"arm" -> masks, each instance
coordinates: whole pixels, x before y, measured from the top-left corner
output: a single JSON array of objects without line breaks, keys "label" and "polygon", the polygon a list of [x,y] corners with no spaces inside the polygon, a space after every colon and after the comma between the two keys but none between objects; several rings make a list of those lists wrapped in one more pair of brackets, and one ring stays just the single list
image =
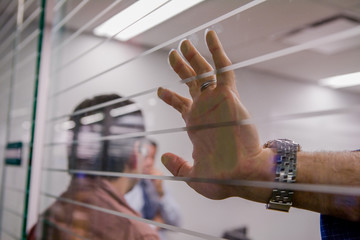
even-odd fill
[{"label": "arm", "polygon": [[[188,130],[188,134],[193,146],[194,165],[190,164],[180,157],[170,153],[162,155],[162,161],[171,173],[177,176],[217,179],[234,179],[256,181],[273,181],[275,177],[273,160],[274,154],[271,149],[263,149],[260,143],[256,126],[248,123],[232,126],[196,130]],[[219,72],[216,76],[212,76],[187,83],[192,100],[188,99],[166,89],[159,88],[158,94],[161,99],[181,113],[187,127],[216,123],[247,120],[250,116],[246,109],[242,104],[235,83],[235,75],[233,71]],[[360,186],[360,158],[359,153],[298,153],[297,183],[348,185]],[[359,220],[359,197],[353,198],[353,206],[339,204],[339,197],[320,193],[296,192],[294,196],[294,206],[301,208],[342,217],[353,220]],[[190,182],[189,185],[195,190],[206,197],[214,199],[221,199],[232,196],[237,196],[259,202],[266,203],[271,195],[271,189],[233,186]],[[170,52],[169,63],[182,80],[213,70],[211,66],[200,54],[189,41],[185,39],[180,47],[183,55],[189,63],[188,65],[176,50]],[[216,69],[221,69],[232,64],[223,49],[219,40],[214,31],[209,31],[206,37],[206,41],[213,58]],[[203,83],[216,77],[217,83],[201,90]]]},{"label": "arm", "polygon": [[[298,167],[297,182],[300,183],[322,184],[329,185],[352,186],[360,186],[360,152],[318,152],[312,153],[300,152],[298,155]],[[323,214],[335,216],[354,221],[360,221],[360,197],[319,193],[303,192],[295,192],[293,201],[295,207],[306,209],[322,213]]]}]

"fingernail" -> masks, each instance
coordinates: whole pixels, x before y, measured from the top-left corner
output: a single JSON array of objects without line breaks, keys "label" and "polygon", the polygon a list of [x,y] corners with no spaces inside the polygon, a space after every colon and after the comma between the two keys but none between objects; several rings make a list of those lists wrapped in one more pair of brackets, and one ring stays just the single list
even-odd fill
[{"label": "fingernail", "polygon": [[173,49],[169,52],[168,59],[168,63],[170,66],[174,66],[173,65],[175,61],[175,55],[173,54],[177,51],[174,49]]},{"label": "fingernail", "polygon": [[183,40],[180,46],[182,54],[187,54],[188,50],[189,52],[191,41],[189,39],[185,39],[184,42]]},{"label": "fingernail", "polygon": [[182,52],[181,51],[181,47],[184,41],[189,40],[186,38],[182,40],[181,40],[178,45],[178,50],[181,54]]},{"label": "fingernail", "polygon": [[166,156],[167,155],[162,155],[161,160],[161,161],[163,164],[163,165],[167,166],[167,164],[170,160],[170,157]]},{"label": "fingernail", "polygon": [[213,35],[208,33],[211,31],[215,31],[211,29],[207,29],[209,30],[207,31],[205,37],[205,41],[207,46],[211,45],[212,42],[210,41],[213,41]]},{"label": "fingernail", "polygon": [[169,52],[168,56],[170,56],[170,54],[174,51],[176,51],[176,49],[172,48]]},{"label": "fingernail", "polygon": [[165,101],[167,100],[165,99],[170,99],[171,97],[171,92],[168,90],[161,87],[159,87],[158,90],[158,94],[159,98],[160,98]]},{"label": "fingernail", "polygon": [[157,93],[158,97],[162,99],[163,95],[164,95],[163,92],[164,89],[161,87],[159,87],[157,91]]},{"label": "fingernail", "polygon": [[208,47],[207,35],[210,30],[211,29],[207,28],[204,33],[204,41],[206,46]]},{"label": "fingernail", "polygon": [[[205,29],[204,35],[204,39],[206,39],[207,35],[210,30],[210,28],[206,28],[208,29]],[[206,44],[206,41],[205,42]]]}]

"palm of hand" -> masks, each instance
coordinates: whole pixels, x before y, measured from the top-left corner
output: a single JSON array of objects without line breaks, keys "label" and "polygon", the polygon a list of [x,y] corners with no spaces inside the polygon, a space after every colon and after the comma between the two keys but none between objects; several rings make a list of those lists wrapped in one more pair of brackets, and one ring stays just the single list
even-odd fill
[{"label": "palm of hand", "polygon": [[[261,151],[258,136],[255,128],[251,125],[235,125],[233,126],[220,126],[196,130],[189,130],[188,134],[194,146],[193,153],[194,165],[189,175],[196,178],[217,179],[225,180],[228,179],[255,179],[252,160]],[[237,93],[226,87],[222,87],[201,95],[194,101],[189,111],[183,114],[187,127],[196,126],[203,126],[209,124],[236,122],[249,118],[248,114],[239,101]],[[227,185],[223,185],[203,183],[189,183],[190,186],[203,195],[208,197],[217,199],[227,197],[231,194],[233,187]]]},{"label": "palm of hand", "polygon": [[[213,125],[232,122],[237,122],[251,118],[240,101],[235,82],[235,75],[232,71],[217,74],[217,83],[210,85],[204,89],[203,84],[212,80],[216,76],[200,79],[187,83],[192,99],[188,99],[169,90],[160,88],[158,94],[160,98],[180,112],[188,128],[188,134],[193,144],[193,155],[194,163],[192,167],[185,160],[171,153],[165,153],[161,159],[170,172],[177,176],[207,179],[219,179],[223,180],[230,179],[261,180],[261,162],[258,157],[263,152],[260,146],[257,131],[254,125],[248,124],[235,124],[230,126],[206,127],[196,128],[200,126]],[[175,49],[169,54],[169,62],[176,73],[183,79],[214,70],[211,66],[194,47],[188,40],[181,43],[182,54],[190,64],[189,66]],[[242,196],[247,195],[245,187],[240,192],[238,187],[209,183],[189,182],[188,184],[198,192],[208,198],[219,199],[234,196],[238,191]],[[215,33],[211,30],[207,35],[207,43],[217,69],[231,65]]]}]

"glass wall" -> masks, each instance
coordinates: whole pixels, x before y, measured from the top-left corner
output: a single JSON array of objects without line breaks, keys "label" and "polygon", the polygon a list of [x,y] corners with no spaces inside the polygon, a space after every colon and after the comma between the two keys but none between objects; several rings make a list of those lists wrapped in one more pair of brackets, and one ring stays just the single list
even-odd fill
[{"label": "glass wall", "polygon": [[34,117],[38,70],[39,54],[38,56],[40,38],[42,34],[40,24],[42,13],[41,1],[29,0],[24,1],[1,1],[0,12],[1,10],[0,27],[0,54],[1,58],[0,65],[0,102],[1,106],[0,123],[1,129],[0,133],[1,181],[1,190],[0,199],[1,207],[0,214],[1,232],[0,239],[21,239],[26,236],[27,204],[28,200],[30,171],[33,136],[34,124]]},{"label": "glass wall", "polygon": [[[47,14],[51,41],[50,86],[48,93],[39,208],[38,234],[49,239],[59,235],[63,239],[134,239],[142,234],[149,236],[158,234],[164,239],[286,239],[320,239],[320,214],[327,206],[318,199],[326,199],[337,210],[356,215],[359,203],[359,179],[355,177],[345,183],[326,181],[315,175],[314,181],[305,181],[299,164],[299,182],[277,184],[265,177],[257,177],[258,170],[270,167],[260,163],[249,171],[253,163],[241,164],[237,159],[244,146],[252,142],[251,138],[237,139],[249,126],[256,126],[259,136],[255,141],[255,148],[269,140],[283,138],[291,139],[300,144],[303,152],[351,151],[359,148],[359,84],[333,89],[324,79],[335,76],[358,72],[360,55],[359,5],[357,1],[276,0],[272,1],[150,1],[133,1],[59,0],[53,2]],[[295,190],[294,204],[289,213],[265,209],[265,202],[270,198],[272,188]],[[172,173],[160,162],[161,155],[169,151],[188,161],[189,166],[184,163],[168,165]],[[249,112],[237,112],[235,107],[212,112],[219,105],[232,98],[243,103]],[[218,48],[212,32],[216,32],[231,63],[216,55]],[[166,105],[157,95],[159,87],[176,92]],[[235,86],[221,88],[224,79],[230,78],[235,73]],[[211,80],[217,78],[217,87],[210,81],[210,86],[202,85],[205,79]],[[319,167],[319,171],[327,166],[338,168],[330,160]],[[170,15],[190,2],[195,3],[174,15]],[[224,151],[217,154],[218,163],[211,153],[219,148]],[[212,189],[223,189],[222,195],[213,195]],[[313,199],[316,204],[300,202],[302,198]],[[161,22],[154,26],[149,25],[165,15]],[[190,41],[203,58],[193,52]],[[155,204],[149,211],[143,207],[151,203]],[[220,102],[221,89],[227,93]],[[8,139],[19,141],[10,132]],[[204,197],[199,192],[211,198],[230,198],[214,200]],[[203,140],[205,151],[198,150]],[[248,170],[247,176],[235,175]],[[226,109],[233,114],[228,120]],[[214,61],[208,47],[216,56]],[[187,61],[181,62],[179,57],[185,57]],[[360,169],[356,163],[352,169]],[[264,192],[269,193],[264,201]],[[192,100],[184,100],[180,95]],[[360,160],[358,154],[353,159]]]}]

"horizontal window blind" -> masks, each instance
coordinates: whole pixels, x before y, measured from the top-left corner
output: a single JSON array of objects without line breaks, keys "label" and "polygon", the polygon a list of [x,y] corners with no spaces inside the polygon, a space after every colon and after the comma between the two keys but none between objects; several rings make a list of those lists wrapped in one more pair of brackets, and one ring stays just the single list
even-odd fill
[{"label": "horizontal window blind", "polygon": [[[1,186],[0,201],[0,219],[1,239],[24,239],[26,235],[27,209],[29,195],[29,182],[31,167],[29,167],[32,150],[32,133],[34,122],[34,103],[36,103],[37,67],[39,53],[38,44],[40,40],[41,31],[40,27],[41,9],[41,1],[31,0],[26,0],[22,1],[2,1],[0,7],[1,14],[0,21],[0,54],[1,58],[0,63],[0,88],[1,108],[0,121],[1,129],[0,137],[1,177],[0,182]],[[15,146],[19,146],[16,151],[21,152],[15,162],[9,153],[12,149],[8,146]]]},{"label": "horizontal window blind", "polygon": [[[301,76],[288,76],[284,73],[277,73],[267,69],[289,59],[289,67],[298,68],[297,62],[305,61],[303,55],[318,47],[358,38],[360,31],[358,26],[325,34],[294,45],[286,44],[284,39],[294,29],[306,26],[309,22],[301,21],[295,17],[287,20],[289,24],[282,24],[276,15],[284,11],[307,11],[306,3],[297,5],[288,1],[273,3],[262,1],[246,1],[235,3],[224,3],[226,11],[210,14],[207,19],[197,21],[197,25],[174,19],[160,25],[159,29],[173,28],[171,34],[162,33],[156,38],[151,34],[151,30],[125,43],[116,40],[117,36],[160,9],[171,1],[166,1],[142,17],[119,28],[109,37],[100,38],[92,35],[91,31],[113,13],[115,7],[119,13],[132,2],[111,1],[96,9],[96,13],[92,15],[86,14],[92,7],[91,1],[79,1],[75,3],[59,2],[53,9],[55,15],[60,16],[51,29],[53,36],[51,82],[47,120],[48,137],[44,144],[43,175],[44,184],[41,195],[44,210],[55,202],[61,202],[102,212],[121,218],[129,218],[167,230],[169,239],[223,239],[221,233],[211,229],[224,231],[240,224],[234,223],[227,226],[220,222],[203,226],[190,219],[199,214],[196,218],[208,223],[210,218],[216,218],[211,211],[204,212],[187,203],[198,196],[182,184],[183,182],[192,183],[214,184],[289,189],[296,191],[318,192],[352,196],[360,196],[359,188],[355,186],[342,186],[251,181],[206,179],[170,176],[157,159],[156,166],[165,172],[165,176],[107,171],[68,169],[67,160],[70,147],[120,140],[129,140],[141,137],[156,139],[160,152],[171,150],[179,153],[191,162],[191,147],[186,135],[187,131],[200,130],[252,124],[256,124],[263,139],[287,136],[305,140],[312,137],[313,141],[308,142],[310,150],[329,150],[313,144],[326,138],[328,129],[340,118],[352,122],[359,117],[359,99],[356,94],[341,92],[349,103],[319,104],[308,107],[306,91],[319,91],[319,95],[328,95],[330,90],[319,87],[309,82],[300,82]],[[59,184],[59,179],[68,179],[80,175],[88,176],[160,180],[166,185],[172,186],[171,192],[179,203],[184,220],[183,226],[175,226],[128,215],[114,210],[60,196],[67,188],[65,183]],[[253,118],[245,121],[222,122],[186,127],[172,109],[160,103],[156,95],[158,87],[167,88],[186,95],[186,83],[235,70],[240,95],[246,91],[254,91],[245,95],[244,101],[248,103],[257,99],[257,103],[250,103],[250,111],[254,111]],[[91,138],[72,140],[65,137],[68,131],[63,125],[70,119],[106,109],[129,100],[136,102],[144,114],[146,129],[142,131],[99,135]],[[217,32],[232,61],[232,65],[180,80],[171,72],[167,62],[167,53],[172,49],[177,49],[183,39],[189,39],[198,48],[208,61],[212,63],[203,41],[204,32],[210,28]],[[97,95],[114,92],[120,94],[121,98],[94,105],[73,111],[74,107],[84,99]],[[240,200],[235,204],[231,205],[224,214],[229,219],[237,219],[236,207],[248,204]],[[259,80],[253,83],[245,82],[244,78],[260,78],[270,74],[269,83]],[[319,130],[319,136],[310,133],[297,135],[300,131],[296,126],[302,129]],[[267,19],[274,19],[269,30],[261,27]],[[263,110],[268,102],[274,103],[263,113],[257,114],[257,107]],[[251,232],[257,232],[263,226],[254,224],[249,227]],[[199,204],[214,206],[207,199],[195,200]],[[54,227],[69,234],[78,234],[62,228],[51,222]],[[248,214],[241,219],[242,225],[249,225],[245,219],[255,217]],[[281,87],[283,81],[292,81],[286,85],[288,90],[276,89]],[[356,125],[352,125],[353,136],[358,136],[359,131]],[[311,16],[314,20],[326,18],[326,14],[319,16],[315,14]],[[243,37],[239,39],[229,37],[232,30],[237,37],[241,32]],[[176,25],[185,24],[187,28],[176,31]],[[319,122],[330,122],[321,129]],[[263,96],[251,96],[266,92],[268,88],[272,88]],[[206,8],[205,3],[201,3],[196,9]],[[309,93],[315,102],[317,93]],[[267,17],[261,18],[262,11],[266,11]],[[277,96],[273,97],[277,92],[285,97]],[[356,146],[349,144],[347,150]],[[180,199],[178,191],[184,194]],[[226,203],[219,202],[215,204],[222,205]],[[142,75],[136,71],[144,71]],[[261,215],[272,214],[265,212]]]},{"label": "horizontal window blind", "polygon": [[[130,21],[125,18],[109,36],[96,36],[94,29],[115,15],[145,1],[121,0],[106,1],[84,0],[46,0],[46,31],[50,36],[50,61],[42,65],[48,72],[47,106],[42,126],[36,126],[44,129],[45,140],[42,145],[41,159],[31,159],[41,163],[41,191],[32,193],[39,195],[37,218],[38,233],[44,237],[56,233],[65,238],[98,239],[98,234],[117,228],[121,230],[124,220],[144,226],[148,225],[164,239],[230,239],[225,233],[240,228],[242,239],[281,239],[290,234],[294,239],[320,239],[318,213],[292,208],[289,214],[265,210],[264,205],[236,197],[217,201],[204,198],[187,185],[201,184],[210,188],[219,185],[223,187],[267,189],[288,189],[297,192],[334,194],[335,205],[357,205],[359,200],[360,188],[356,183],[347,185],[290,183],[245,180],[174,176],[162,165],[160,158],[163,153],[173,152],[193,164],[193,145],[188,136],[195,132],[257,125],[260,142],[264,143],[269,139],[290,138],[301,144],[304,151],[351,151],[359,148],[360,130],[358,126],[360,114],[359,85],[342,89],[332,89],[320,84],[321,79],[358,71],[360,21],[357,13],[359,6],[333,1],[325,2],[309,1],[203,1],[126,41],[117,40],[120,35],[152,19],[157,14],[173,4],[176,0],[160,1],[141,16]],[[206,78],[217,76],[235,72],[238,95],[253,117],[245,120],[203,123],[187,127],[177,111],[162,102],[157,95],[159,86],[191,99],[188,86]],[[114,186],[117,179],[121,179],[123,186],[129,186],[136,181],[159,183],[177,207],[181,220],[177,223],[147,219],[129,209],[123,210],[112,201],[122,202],[123,196],[107,185]],[[4,83],[17,71],[25,69],[36,60],[38,52],[29,50],[41,34],[41,30],[32,27],[41,14],[41,8],[36,2],[27,0],[23,9],[31,9],[16,32],[7,35],[1,43],[0,78]],[[180,46],[186,39],[192,43],[215,70],[204,70],[199,74],[181,79],[171,68],[168,58],[170,50],[181,52]],[[205,34],[210,30],[215,30],[232,64],[217,69],[205,41]],[[144,138],[157,142],[154,168],[162,174],[145,172]],[[7,194],[22,196],[26,190],[20,185],[11,184],[10,176],[2,187]],[[2,204],[2,212],[23,219],[25,214],[9,204]],[[10,87],[22,90],[33,87],[26,78],[20,78]],[[18,240],[17,234],[2,224],[2,235]],[[95,96],[119,94],[101,102],[95,102]],[[126,158],[123,168],[114,164],[121,158]],[[134,166],[129,164],[132,154],[139,159]],[[5,9],[16,9],[15,1],[7,4]],[[8,26],[4,23],[0,35],[5,37]],[[23,101],[31,101],[30,93],[23,93]],[[7,67],[13,58],[20,55],[11,69]],[[7,124],[13,128],[20,124],[12,120]],[[141,169],[137,172],[129,171],[137,165]],[[27,231],[37,222],[29,221]],[[33,146],[27,137],[24,146]],[[224,157],[224,163],[233,160]],[[18,43],[9,50],[14,41]],[[140,194],[137,199],[145,201]],[[113,200],[106,199],[109,193]]]}]

